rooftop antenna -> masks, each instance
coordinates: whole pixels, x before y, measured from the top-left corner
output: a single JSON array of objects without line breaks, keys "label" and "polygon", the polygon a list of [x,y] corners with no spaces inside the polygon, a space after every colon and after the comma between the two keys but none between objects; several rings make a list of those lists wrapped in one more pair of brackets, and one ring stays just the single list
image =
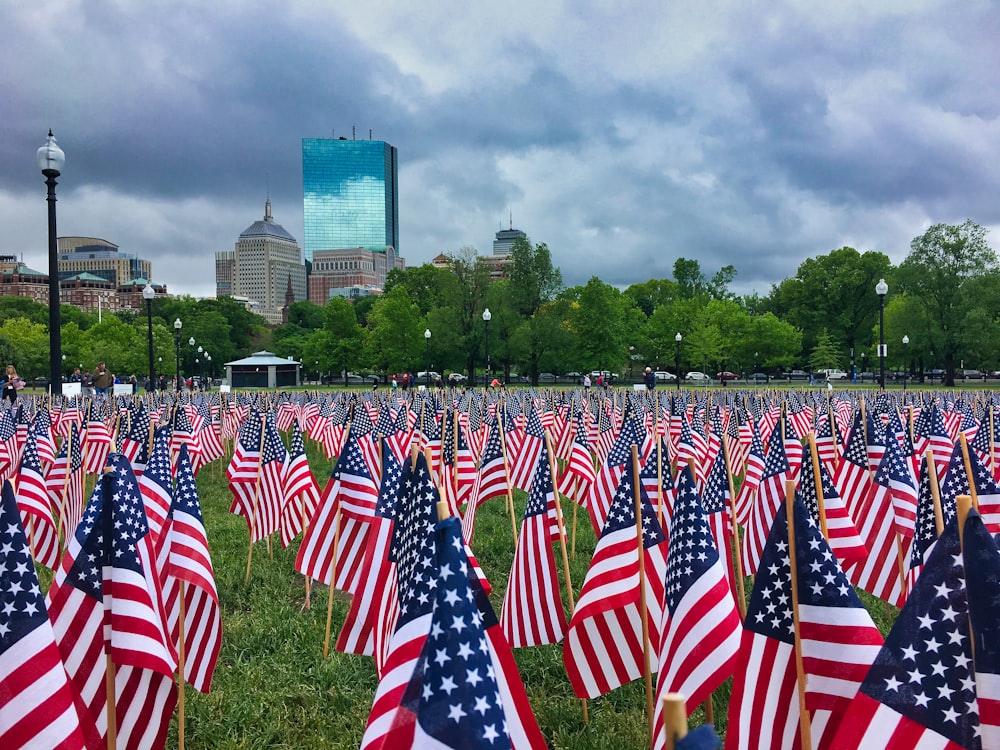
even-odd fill
[{"label": "rooftop antenna", "polygon": [[356,140],[356,126],[352,125],[352,140]]},{"label": "rooftop antenna", "polygon": [[372,135],[372,130],[370,127],[369,132],[369,141],[371,141],[373,140]]},{"label": "rooftop antenna", "polygon": [[509,209],[510,212],[509,217],[510,225],[509,227],[511,231],[512,229],[512,210]]}]

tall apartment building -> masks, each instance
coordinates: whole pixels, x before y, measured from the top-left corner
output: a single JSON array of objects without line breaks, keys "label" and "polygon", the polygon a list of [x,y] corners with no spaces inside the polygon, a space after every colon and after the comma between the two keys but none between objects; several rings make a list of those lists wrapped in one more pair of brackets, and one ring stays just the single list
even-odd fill
[{"label": "tall apartment building", "polygon": [[251,302],[251,309],[260,314],[272,325],[281,325],[289,283],[295,300],[306,300],[306,273],[301,250],[296,240],[281,225],[274,222],[269,197],[265,205],[265,214],[263,220],[255,222],[240,234],[233,251],[217,252],[215,256],[217,295],[248,298]]}]

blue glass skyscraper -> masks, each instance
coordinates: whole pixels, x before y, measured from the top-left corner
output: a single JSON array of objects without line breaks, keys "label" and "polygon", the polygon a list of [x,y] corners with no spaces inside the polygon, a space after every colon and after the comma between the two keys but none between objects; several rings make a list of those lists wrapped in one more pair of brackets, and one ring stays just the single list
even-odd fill
[{"label": "blue glass skyscraper", "polygon": [[398,255],[397,148],[383,141],[331,139],[302,139],[303,186],[304,196],[304,256],[311,261],[315,251],[364,247],[374,251],[391,246]]}]

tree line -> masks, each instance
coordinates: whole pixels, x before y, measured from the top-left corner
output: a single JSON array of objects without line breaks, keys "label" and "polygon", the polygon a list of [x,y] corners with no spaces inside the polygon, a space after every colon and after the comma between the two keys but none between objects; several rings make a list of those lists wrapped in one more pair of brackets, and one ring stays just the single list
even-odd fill
[{"label": "tree line", "polygon": [[[651,279],[620,290],[594,277],[580,286],[565,287],[546,244],[518,238],[511,251],[505,279],[494,281],[475,248],[463,248],[450,255],[447,269],[428,264],[389,273],[383,294],[355,300],[335,298],[321,306],[301,300],[290,307],[287,324],[273,328],[230,298],[196,300],[186,296],[153,301],[154,345],[158,373],[173,375],[178,341],[183,374],[209,374],[203,355],[196,366],[197,345],[210,354],[216,375],[224,363],[263,348],[301,361],[307,375],[339,376],[347,372],[390,374],[423,370],[463,373],[470,378],[486,369],[487,348],[492,369],[508,380],[516,372],[537,384],[539,374],[602,370],[637,375],[643,369],[776,374],[786,369],[877,369],[880,303],[875,284],[885,278],[889,289],[885,302],[886,369],[907,371],[917,378],[927,369],[943,369],[949,385],[960,368],[1000,369],[1000,265],[982,227],[970,220],[960,225],[935,225],[912,241],[908,256],[896,267],[883,252],[844,247],[802,261],[794,275],[773,286],[768,294],[736,295],[730,290],[738,271],[731,264],[708,276],[695,259],[677,258],[670,279]],[[146,316],[121,312],[96,318],[63,305],[63,343],[68,365],[105,360],[118,372],[147,373]],[[0,352],[27,374],[47,372],[46,308],[26,299],[0,298]],[[175,339],[173,322],[179,318],[184,326]]]}]

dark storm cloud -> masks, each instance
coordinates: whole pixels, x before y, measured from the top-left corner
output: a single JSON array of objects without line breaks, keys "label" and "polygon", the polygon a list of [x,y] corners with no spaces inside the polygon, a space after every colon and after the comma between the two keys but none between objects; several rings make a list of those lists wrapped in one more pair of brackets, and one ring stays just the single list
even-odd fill
[{"label": "dark storm cloud", "polygon": [[886,250],[897,263],[928,223],[973,220],[1000,226],[995,165],[1000,155],[999,13],[991,3],[843,4],[818,9],[779,2],[764,10],[736,4],[707,7],[635,5],[629,14],[597,2],[557,10],[517,2],[500,7],[329,6],[304,0],[282,3],[157,3],[49,2],[0,6],[0,67],[0,219],[9,231],[0,252],[43,251],[45,191],[31,157],[51,126],[68,154],[60,191],[60,233],[102,236],[154,261],[154,275],[181,292],[212,294],[212,252],[231,248],[241,230],[263,215],[263,198],[270,193],[276,220],[302,241],[301,138],[374,134],[399,148],[401,250],[412,266],[468,245],[489,253],[493,233],[510,221],[550,248],[568,284],[584,283],[592,274],[618,286],[671,275],[676,257],[696,258],[707,275],[733,263],[740,291],[766,291],[808,257],[845,245]]}]

